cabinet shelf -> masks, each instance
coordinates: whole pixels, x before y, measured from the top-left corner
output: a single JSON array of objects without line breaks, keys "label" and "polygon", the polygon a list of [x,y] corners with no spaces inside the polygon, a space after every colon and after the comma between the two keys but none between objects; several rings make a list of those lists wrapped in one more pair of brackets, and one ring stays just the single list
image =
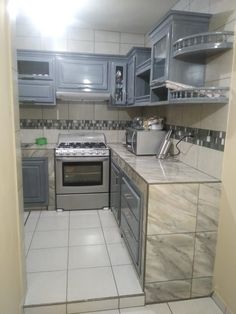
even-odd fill
[{"label": "cabinet shelf", "polygon": [[234,32],[226,31],[221,32],[208,32],[196,34],[182,38],[176,41],[173,45],[173,56],[176,58],[183,58],[195,56],[200,57],[204,57],[212,55],[233,48],[233,40]]},{"label": "cabinet shelf", "polygon": [[136,76],[144,76],[149,75],[150,77],[151,63],[151,58],[148,59],[144,61],[144,62],[137,66],[136,67]]},{"label": "cabinet shelf", "polygon": [[224,104],[228,102],[227,91],[228,93],[229,88],[225,87],[198,87],[200,88],[185,89],[176,91],[170,90],[169,91],[169,102],[170,104],[179,103],[220,103]]}]

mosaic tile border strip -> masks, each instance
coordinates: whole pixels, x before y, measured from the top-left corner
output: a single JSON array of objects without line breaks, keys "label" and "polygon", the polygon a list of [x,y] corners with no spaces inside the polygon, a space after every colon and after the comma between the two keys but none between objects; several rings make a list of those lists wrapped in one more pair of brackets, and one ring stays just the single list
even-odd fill
[{"label": "mosaic tile border strip", "polygon": [[33,119],[20,119],[20,129],[42,129],[44,128],[49,129],[72,130],[124,130],[131,126],[131,121],[121,120],[53,120]]},{"label": "mosaic tile border strip", "polygon": [[171,138],[178,140],[180,139],[185,135],[191,134],[194,137],[188,137],[185,139],[183,141],[197,145],[220,151],[224,151],[226,132],[222,131],[219,131],[204,129],[187,127],[174,125],[170,125],[166,124],[165,127],[166,130],[173,130],[173,132]]}]

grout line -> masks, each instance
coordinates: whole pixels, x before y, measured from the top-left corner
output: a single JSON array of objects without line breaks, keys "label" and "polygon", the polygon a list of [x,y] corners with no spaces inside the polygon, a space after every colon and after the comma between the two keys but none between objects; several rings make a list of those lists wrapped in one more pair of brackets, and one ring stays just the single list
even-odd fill
[{"label": "grout line", "polygon": [[[33,232],[32,230],[33,235],[32,233],[32,237],[27,251],[25,255],[25,261],[27,257],[30,250],[30,249],[34,236],[35,235],[39,220],[40,219],[41,211],[40,211],[39,215],[38,215],[36,224],[34,230]],[[30,213],[28,217],[30,216],[31,212],[30,210]]]},{"label": "grout line", "polygon": [[68,234],[67,249],[67,263],[66,278],[66,312],[67,314],[67,310],[68,294],[68,281],[69,277],[68,279],[69,269],[69,249],[70,233],[70,211],[69,213],[68,228]]},{"label": "grout line", "polygon": [[116,282],[114,273],[112,265],[110,256],[108,248],[106,241],[104,232],[102,223],[101,218],[99,214],[98,212],[98,214],[99,218],[101,226],[102,226],[102,231],[105,243],[106,250],[108,255],[109,260],[112,273],[114,282],[115,284],[118,300],[118,310],[120,307],[120,298],[117,284]]}]

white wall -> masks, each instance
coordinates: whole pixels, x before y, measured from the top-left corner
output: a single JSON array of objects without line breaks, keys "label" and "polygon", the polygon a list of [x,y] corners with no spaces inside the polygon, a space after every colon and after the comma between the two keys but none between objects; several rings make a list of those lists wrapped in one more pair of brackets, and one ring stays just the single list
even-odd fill
[{"label": "white wall", "polygon": [[0,112],[1,153],[0,168],[1,177],[0,186],[0,197],[1,201],[0,212],[0,313],[7,314],[18,314],[23,313],[22,307],[24,300],[25,283],[24,270],[24,253],[22,232],[23,226],[23,207],[22,188],[21,165],[20,131],[19,126],[19,109],[17,93],[17,76],[15,54],[11,54],[10,24],[6,12],[6,0],[0,0],[0,47]]}]

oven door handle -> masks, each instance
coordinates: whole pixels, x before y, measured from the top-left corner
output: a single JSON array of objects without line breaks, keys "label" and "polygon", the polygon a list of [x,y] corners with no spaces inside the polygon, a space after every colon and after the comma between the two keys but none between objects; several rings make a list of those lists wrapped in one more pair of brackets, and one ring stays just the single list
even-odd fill
[{"label": "oven door handle", "polygon": [[80,157],[56,157],[56,161],[69,162],[78,162],[82,161],[82,162],[99,161],[103,161],[101,162],[109,160],[109,156],[103,157],[96,156],[92,157],[82,156]]}]

